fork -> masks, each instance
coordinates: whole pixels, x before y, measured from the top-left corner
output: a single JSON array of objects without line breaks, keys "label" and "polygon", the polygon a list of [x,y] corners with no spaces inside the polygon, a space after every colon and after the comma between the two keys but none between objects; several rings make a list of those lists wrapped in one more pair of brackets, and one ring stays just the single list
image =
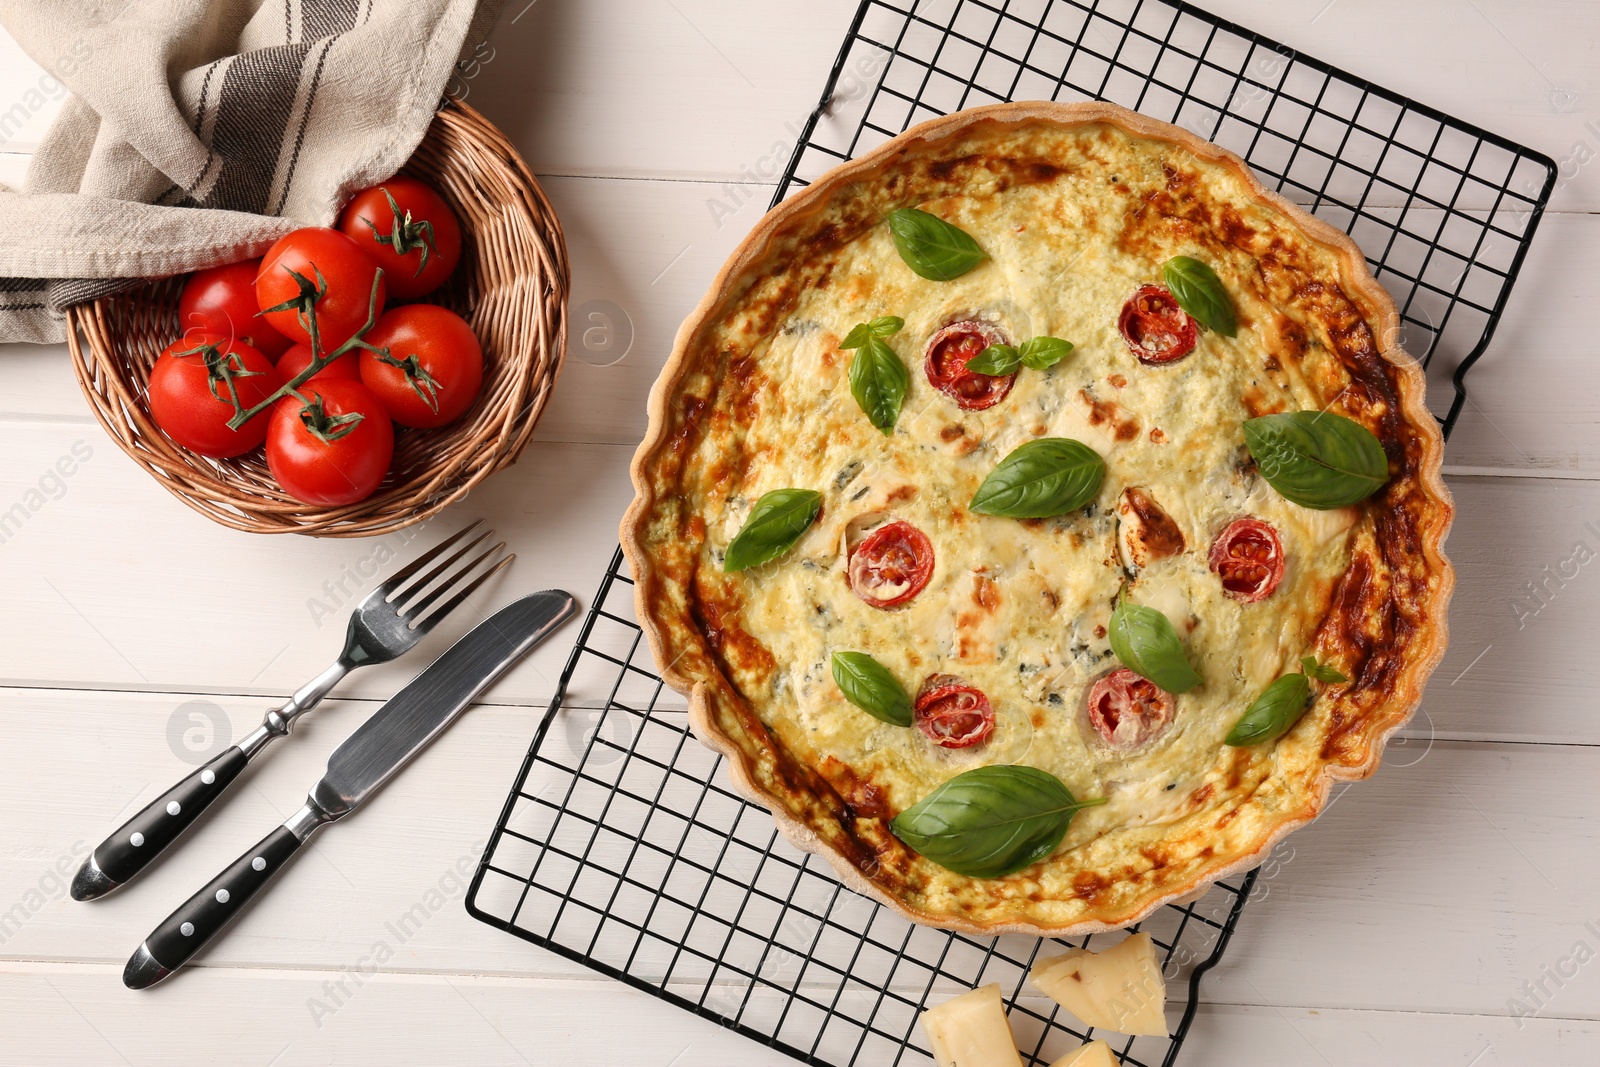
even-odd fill
[{"label": "fork", "polygon": [[[464,587],[456,588],[481,564],[507,547],[503,541],[489,547],[469,562],[455,568],[455,564],[494,532],[486,529],[413,582],[408,580],[482,524],[477,520],[401,569],[366,597],[350,616],[344,648],[335,662],[280,706],[267,712],[260,727],[167,791],[119,828],[90,854],[74,878],[70,893],[75,900],[99,899],[133,879],[190,827],[202,812],[228,789],[244,768],[276,738],[286,736],[300,717],[316,706],[348,673],[358,667],[391,661],[415,646],[439,621],[463,603],[477,588],[516,557],[506,553]],[[454,596],[439,604],[454,589]]]}]

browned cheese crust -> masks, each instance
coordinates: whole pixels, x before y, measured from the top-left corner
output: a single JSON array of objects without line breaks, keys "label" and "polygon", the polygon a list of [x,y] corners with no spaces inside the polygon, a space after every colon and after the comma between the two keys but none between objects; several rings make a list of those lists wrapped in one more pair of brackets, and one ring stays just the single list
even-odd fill
[{"label": "browned cheese crust", "polygon": [[[725,754],[739,788],[769,809],[794,843],[827,856],[847,883],[921,922],[972,932],[1078,933],[1126,925],[1218,878],[1257,865],[1280,837],[1318,815],[1334,781],[1364,778],[1375,770],[1385,741],[1417,708],[1425,680],[1443,654],[1453,570],[1441,551],[1453,510],[1440,476],[1442,435],[1423,402],[1423,372],[1396,344],[1397,312],[1350,239],[1260,186],[1240,159],[1177,128],[1107,104],[1022,103],[975,109],[926,123],[834,171],[769,213],[737,251],[682,329],[651,397],[649,429],[633,463],[636,499],[621,526],[623,544],[637,584],[637,611],[667,683],[689,695],[691,721],[700,739]],[[1292,377],[1320,406],[1361,422],[1379,437],[1391,461],[1389,485],[1355,508],[1344,548],[1349,562],[1324,581],[1297,588],[1309,617],[1303,648],[1348,674],[1350,683],[1324,692],[1293,731],[1274,744],[1217,750],[1179,813],[1157,825],[1102,826],[1017,875],[990,881],[960,877],[916,855],[891,834],[888,820],[912,802],[859,768],[782,741],[784,731],[763,717],[772,679],[786,667],[744,623],[754,574],[724,574],[715,552],[723,509],[764,461],[754,430],[766,419],[809,425],[763,358],[806,294],[837,291],[842,303],[859,302],[864,279],[839,273],[841,260],[898,208],[957,202],[981,203],[1088,177],[1113,186],[1123,209],[1112,224],[1119,253],[1150,258],[1154,276],[1175,247],[1220,267],[1267,377]],[[1276,393],[1244,389],[1220,415],[1241,447],[1238,422],[1288,405]],[[1089,419],[1118,439],[1155,432],[1119,425],[1116,406],[1086,397]],[[841,378],[851,355],[838,351],[836,365],[815,368],[820,380]],[[966,521],[963,498],[948,501],[956,528]],[[832,348],[852,323],[827,322]],[[1232,200],[1210,195],[1220,182],[1243,193]],[[905,362],[920,380],[921,358],[908,351]]]}]

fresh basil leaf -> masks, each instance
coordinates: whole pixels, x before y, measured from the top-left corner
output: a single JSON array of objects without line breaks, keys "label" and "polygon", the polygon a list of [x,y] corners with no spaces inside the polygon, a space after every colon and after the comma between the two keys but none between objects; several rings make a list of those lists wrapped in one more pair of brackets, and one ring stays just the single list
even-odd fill
[{"label": "fresh basil leaf", "polygon": [[869,323],[858,323],[850,331],[839,345],[840,350],[859,349],[865,345],[875,336]]},{"label": "fresh basil leaf", "polygon": [[1054,337],[1038,336],[1031,339],[1023,344],[1020,351],[1020,360],[1023,365],[1036,370],[1046,370],[1058,363],[1075,347],[1072,343]]},{"label": "fresh basil leaf", "polygon": [[1045,518],[1063,514],[1084,506],[1097,496],[1106,467],[1101,456],[1086,444],[1068,438],[1043,438],[1018,446],[994,468],[979,487],[969,506],[972,512],[1014,518]]},{"label": "fresh basil leaf", "polygon": [[919,276],[936,281],[948,281],[965,274],[987,258],[986,254],[969,234],[939,217],[918,209],[908,208],[890,212],[888,221],[896,248],[904,262]]},{"label": "fresh basil leaf", "polygon": [[1232,300],[1214,270],[1207,264],[1188,256],[1177,256],[1166,262],[1163,272],[1166,286],[1183,310],[1206,327],[1227,337],[1236,336],[1237,320]]},{"label": "fresh basil leaf", "polygon": [[1112,650],[1122,664],[1169,693],[1184,693],[1203,681],[1187,659],[1181,639],[1167,616],[1155,608],[1130,603],[1125,594],[1120,597],[1111,619],[1108,635]]},{"label": "fresh basil leaf", "polygon": [[903,362],[888,344],[877,336],[870,336],[857,348],[849,369],[849,380],[853,397],[874,426],[887,435],[892,433],[910,383],[909,375]]},{"label": "fresh basil leaf", "polygon": [[914,806],[900,813],[891,823],[892,832],[910,848],[933,862],[960,875],[977,878],[999,878],[1016,872],[1053,854],[1078,810],[1104,803],[1105,798],[1078,801],[1060,780],[1045,771],[1023,766],[999,765],[971,769],[941,784]]},{"label": "fresh basil leaf", "polygon": [[1037,370],[1047,370],[1062,360],[1074,347],[1071,343],[1056,338],[1040,336],[1030,339],[1019,347],[1002,344],[991,345],[967,362],[966,367],[969,371],[995,376],[1014,374],[1022,365]]},{"label": "fresh basil leaf", "polygon": [[904,327],[904,320],[896,316],[880,316],[868,322],[856,324],[839,345],[839,349],[846,350],[857,349],[865,345],[872,338],[888,338]]},{"label": "fresh basil leaf", "polygon": [[889,670],[868,654],[854,651],[834,652],[831,658],[832,675],[839,688],[850,702],[880,720],[902,728],[913,724],[913,705],[910,697]]},{"label": "fresh basil leaf", "polygon": [[810,526],[821,510],[822,497],[819,492],[805,489],[787,488],[765,493],[759,498],[742,528],[729,544],[724,561],[724,572],[735,572],[776,559],[794,545]]},{"label": "fresh basil leaf", "polygon": [[1302,672],[1311,677],[1328,684],[1346,683],[1349,679],[1333,667],[1321,664],[1313,657],[1307,656],[1301,659]]},{"label": "fresh basil leaf", "polygon": [[1352,505],[1375,493],[1389,478],[1388,458],[1377,437],[1358,422],[1331,412],[1301,411],[1252,418],[1243,424],[1244,439],[1263,477],[1285,498],[1308,509],[1329,510]]},{"label": "fresh basil leaf", "polygon": [[1269,685],[1245,712],[1226,736],[1224,744],[1236,747],[1250,746],[1275,739],[1290,729],[1306,710],[1310,694],[1308,676],[1300,672],[1282,676]]},{"label": "fresh basil leaf", "polygon": [[995,344],[987,347],[966,363],[966,369],[975,373],[996,376],[1002,376],[1014,373],[1021,364],[1020,353],[1016,347],[1003,344]]}]

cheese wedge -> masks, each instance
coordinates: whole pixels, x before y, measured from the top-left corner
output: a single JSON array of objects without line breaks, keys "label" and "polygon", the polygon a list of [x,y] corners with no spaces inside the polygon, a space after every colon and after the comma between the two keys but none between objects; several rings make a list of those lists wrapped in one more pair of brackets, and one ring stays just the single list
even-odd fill
[{"label": "cheese wedge", "polygon": [[1109,1045],[1102,1040],[1097,1040],[1081,1046],[1055,1061],[1050,1067],[1121,1067]]},{"label": "cheese wedge", "polygon": [[970,991],[929,1009],[922,1014],[921,1022],[929,1040],[938,1067],[1021,1067],[1021,1061],[1005,1014],[999,984],[992,984]]},{"label": "cheese wedge", "polygon": [[1147,933],[1138,933],[1099,953],[1080,948],[1037,962],[1029,974],[1035,985],[1076,1017],[1090,1026],[1131,1035],[1169,1036],[1164,1010],[1165,984],[1153,942]]}]

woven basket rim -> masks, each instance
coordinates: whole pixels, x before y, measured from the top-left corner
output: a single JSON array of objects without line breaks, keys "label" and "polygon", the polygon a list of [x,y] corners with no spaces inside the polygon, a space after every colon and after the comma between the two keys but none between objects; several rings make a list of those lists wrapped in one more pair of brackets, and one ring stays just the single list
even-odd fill
[{"label": "woven basket rim", "polygon": [[158,279],[66,309],[69,351],[77,380],[97,421],[122,451],[188,507],[229,528],[256,533],[298,533],[326,537],[374,536],[420,522],[453,504],[494,473],[514,463],[527,446],[565,361],[570,270],[563,229],[547,196],[509,140],[480,113],[454,97],[442,104],[420,146],[401,172],[424,178],[450,202],[463,226],[463,259],[445,288],[429,297],[467,316],[483,344],[486,364],[483,390],[468,413],[447,428],[399,431],[393,471],[373,495],[355,504],[333,508],[310,506],[291,499],[275,484],[258,449],[235,460],[211,460],[186,451],[168,439],[152,421],[145,400],[145,385],[156,354],[177,338],[176,303],[183,276]]}]

